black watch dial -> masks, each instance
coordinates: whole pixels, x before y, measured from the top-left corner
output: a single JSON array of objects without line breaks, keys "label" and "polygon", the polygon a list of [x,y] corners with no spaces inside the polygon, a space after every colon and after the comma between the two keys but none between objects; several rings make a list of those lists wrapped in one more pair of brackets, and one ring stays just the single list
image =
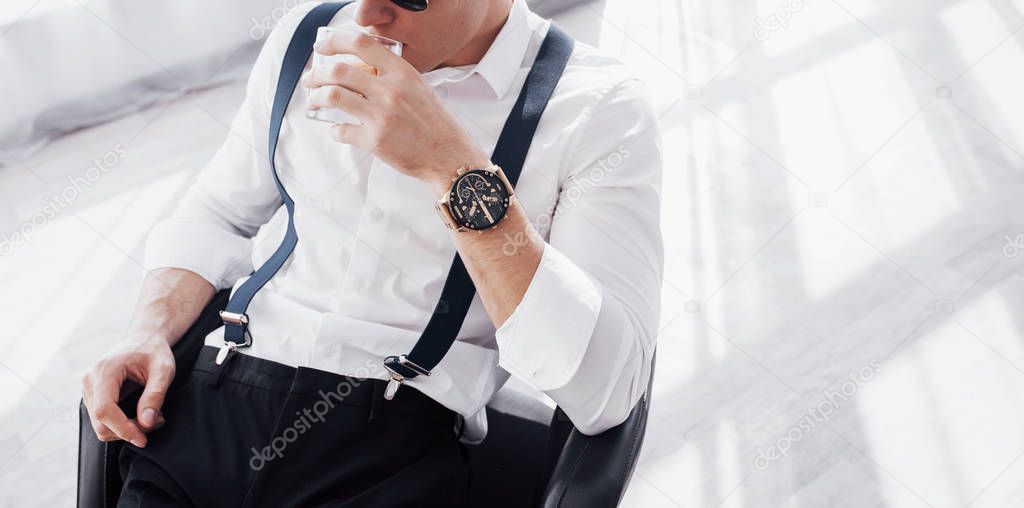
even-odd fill
[{"label": "black watch dial", "polygon": [[507,211],[510,201],[510,196],[501,178],[496,174],[483,169],[474,169],[462,174],[455,182],[450,190],[449,201],[449,208],[457,223],[469,229],[478,230],[483,230],[494,226],[503,218]]}]

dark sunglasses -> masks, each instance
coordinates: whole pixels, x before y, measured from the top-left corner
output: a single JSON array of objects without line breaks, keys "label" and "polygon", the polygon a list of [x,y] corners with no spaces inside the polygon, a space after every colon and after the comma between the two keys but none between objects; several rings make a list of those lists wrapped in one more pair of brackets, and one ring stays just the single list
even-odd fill
[{"label": "dark sunglasses", "polygon": [[417,12],[421,12],[426,10],[429,4],[429,0],[392,0],[392,2],[401,8],[411,11]]}]

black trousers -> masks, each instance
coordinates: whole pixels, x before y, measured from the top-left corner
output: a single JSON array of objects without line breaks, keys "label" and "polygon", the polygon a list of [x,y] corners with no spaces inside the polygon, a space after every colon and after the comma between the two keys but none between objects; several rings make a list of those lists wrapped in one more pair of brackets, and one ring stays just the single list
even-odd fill
[{"label": "black trousers", "polygon": [[453,431],[456,414],[414,389],[403,386],[392,401],[383,400],[384,381],[344,376],[314,369],[290,366],[235,353],[220,367],[213,362],[218,349],[206,345],[184,383],[167,395],[163,411],[167,424],[151,433],[147,447],[141,449],[126,443],[118,460],[124,485],[118,507],[151,507],[174,506],[220,507],[235,506],[447,507],[464,505],[470,479],[464,448]]}]

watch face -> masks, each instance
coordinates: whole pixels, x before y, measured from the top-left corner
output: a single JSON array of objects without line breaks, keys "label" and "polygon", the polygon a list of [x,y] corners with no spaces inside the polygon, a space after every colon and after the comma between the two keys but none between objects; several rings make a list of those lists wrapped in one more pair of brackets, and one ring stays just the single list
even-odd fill
[{"label": "watch face", "polygon": [[481,169],[475,169],[465,173],[458,178],[451,189],[449,197],[449,208],[456,221],[460,225],[469,229],[480,230],[490,228],[499,222],[508,210],[510,200],[509,194],[502,180],[497,174]]}]

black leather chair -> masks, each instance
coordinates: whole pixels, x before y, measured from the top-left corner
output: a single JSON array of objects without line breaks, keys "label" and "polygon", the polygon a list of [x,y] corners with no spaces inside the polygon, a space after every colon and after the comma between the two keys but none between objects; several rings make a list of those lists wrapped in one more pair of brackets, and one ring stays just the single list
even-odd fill
[{"label": "black leather chair", "polygon": [[[471,507],[593,507],[617,506],[632,475],[645,432],[651,389],[650,380],[647,391],[624,423],[597,436],[586,436],[575,429],[563,412],[526,397],[500,391],[487,409],[489,424],[488,436],[481,445],[468,447],[472,479]],[[104,443],[95,438],[84,403],[80,408],[80,422],[78,476],[78,507],[83,508],[115,507],[121,487],[117,458],[122,442]],[[195,362],[206,335],[221,325],[218,313],[226,304],[230,292],[225,289],[218,293],[174,348],[174,354],[180,365],[190,365]],[[140,391],[140,386],[132,384],[122,391],[122,407],[132,418]]]}]

